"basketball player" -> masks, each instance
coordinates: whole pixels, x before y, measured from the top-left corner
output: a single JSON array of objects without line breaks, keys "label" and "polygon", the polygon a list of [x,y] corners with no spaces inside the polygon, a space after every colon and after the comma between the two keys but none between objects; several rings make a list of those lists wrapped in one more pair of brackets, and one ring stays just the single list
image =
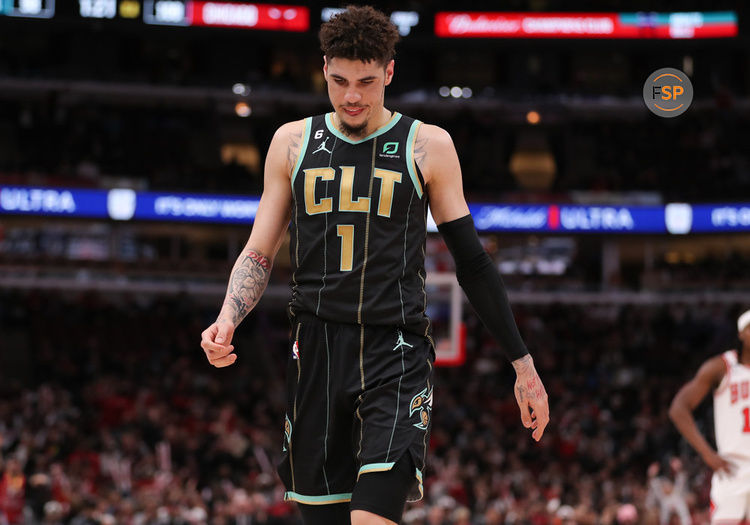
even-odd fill
[{"label": "basketball player", "polygon": [[292,327],[288,371],[288,410],[284,424],[283,458],[278,471],[287,489],[285,499],[298,502],[305,524],[393,524],[400,520],[407,498],[419,499],[432,418],[434,349],[426,306],[424,255],[428,206],[456,262],[457,277],[476,311],[497,339],[516,370],[515,393],[523,422],[538,442],[549,420],[547,394],[516,326],[500,276],[479,242],[463,193],[460,166],[448,132],[384,108],[384,92],[394,76],[394,48],[399,33],[388,17],[370,7],[349,7],[322,26],[320,36],[324,59],[323,69],[333,112],[282,125],[272,140],[266,160],[264,189],[251,235],[232,272],[224,304],[215,323],[202,333],[202,346],[210,363],[219,368],[233,364],[237,358],[230,340],[237,325],[257,303],[266,286],[273,260],[290,223],[290,250],[293,273],[289,315]]},{"label": "basketball player", "polygon": [[[740,316],[737,323],[739,338],[743,344],[740,355],[736,350],[729,350],[704,362],[693,379],[684,385],[676,395],[670,407],[669,415],[678,429],[713,471],[711,490],[711,524],[738,524],[750,519],[750,309]],[[714,393],[714,412],[715,434],[718,452],[714,450],[697,428],[692,412],[712,389]]]}]

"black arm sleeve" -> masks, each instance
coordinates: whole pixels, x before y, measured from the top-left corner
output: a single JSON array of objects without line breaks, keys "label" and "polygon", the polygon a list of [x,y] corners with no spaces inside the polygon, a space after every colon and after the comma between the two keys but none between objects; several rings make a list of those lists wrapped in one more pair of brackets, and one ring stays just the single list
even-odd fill
[{"label": "black arm sleeve", "polygon": [[438,227],[455,261],[457,280],[482,321],[498,342],[508,358],[512,361],[526,355],[528,351],[520,335],[514,319],[502,279],[489,256],[484,250],[479,240],[471,214],[458,219],[438,225]]}]

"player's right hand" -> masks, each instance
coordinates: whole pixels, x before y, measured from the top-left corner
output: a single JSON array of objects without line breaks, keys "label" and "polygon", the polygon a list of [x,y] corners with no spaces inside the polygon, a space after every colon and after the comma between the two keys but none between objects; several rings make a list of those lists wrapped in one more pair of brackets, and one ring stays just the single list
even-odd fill
[{"label": "player's right hand", "polygon": [[714,451],[712,451],[703,458],[707,465],[715,472],[732,476],[737,471],[737,466],[733,463],[724,458]]},{"label": "player's right hand", "polygon": [[218,368],[225,367],[233,364],[237,359],[237,355],[233,353],[234,347],[231,343],[235,326],[229,321],[218,320],[202,332],[201,345],[209,362],[214,366]]},{"label": "player's right hand", "polygon": [[529,354],[512,362],[517,375],[514,389],[515,395],[521,414],[522,423],[524,427],[532,429],[532,438],[537,442],[541,439],[549,420],[549,413],[548,396],[544,386],[535,368],[533,360]]}]

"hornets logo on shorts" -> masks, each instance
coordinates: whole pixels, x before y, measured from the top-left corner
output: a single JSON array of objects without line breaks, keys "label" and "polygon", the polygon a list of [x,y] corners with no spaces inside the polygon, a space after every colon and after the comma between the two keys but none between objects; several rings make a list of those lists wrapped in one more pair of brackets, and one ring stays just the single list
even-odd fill
[{"label": "hornets logo on shorts", "polygon": [[292,425],[288,417],[289,416],[285,416],[284,430],[285,440],[283,447],[283,451],[287,451],[287,444],[290,442],[291,438],[292,429]]},{"label": "hornets logo on shorts", "polygon": [[430,419],[430,413],[432,409],[433,393],[432,387],[429,390],[426,388],[412,398],[410,405],[410,410],[409,417],[412,417],[413,414],[418,411],[420,421],[414,424],[414,426],[425,431],[428,427]]}]

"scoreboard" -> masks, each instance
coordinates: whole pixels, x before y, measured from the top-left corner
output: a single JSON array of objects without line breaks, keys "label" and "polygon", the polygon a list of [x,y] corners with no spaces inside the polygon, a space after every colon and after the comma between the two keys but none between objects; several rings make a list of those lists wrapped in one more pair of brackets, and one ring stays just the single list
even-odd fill
[{"label": "scoreboard", "polygon": [[77,2],[60,2],[57,14],[54,0],[0,0],[0,13],[12,17],[37,18],[53,18],[78,17],[86,19],[100,19],[141,20],[147,24],[173,26],[237,27],[236,28],[302,32],[308,30],[310,26],[309,10],[306,6],[263,4],[221,1],[187,0],[77,0]]},{"label": "scoreboard", "polygon": [[52,18],[55,13],[55,0],[0,0],[0,14],[4,14],[10,16],[32,18]]},{"label": "scoreboard", "polygon": [[149,24],[185,26],[189,25],[187,20],[185,0],[144,0],[143,11],[143,21]]},{"label": "scoreboard", "polygon": [[[482,12],[476,11],[427,13],[416,11],[393,11],[390,17],[404,37],[425,18],[434,18],[434,36],[442,38],[507,38],[650,39],[732,38],[739,35],[738,14],[733,11],[693,12],[581,12],[577,13],[527,12]],[[0,15],[42,19],[68,19],[130,20],[152,25],[192,27],[198,26],[296,32],[305,32],[311,29],[310,8],[304,5],[262,4],[231,0],[62,0],[55,4],[56,0],[0,0]],[[323,7],[320,11],[320,20],[324,22],[343,8]]]}]

